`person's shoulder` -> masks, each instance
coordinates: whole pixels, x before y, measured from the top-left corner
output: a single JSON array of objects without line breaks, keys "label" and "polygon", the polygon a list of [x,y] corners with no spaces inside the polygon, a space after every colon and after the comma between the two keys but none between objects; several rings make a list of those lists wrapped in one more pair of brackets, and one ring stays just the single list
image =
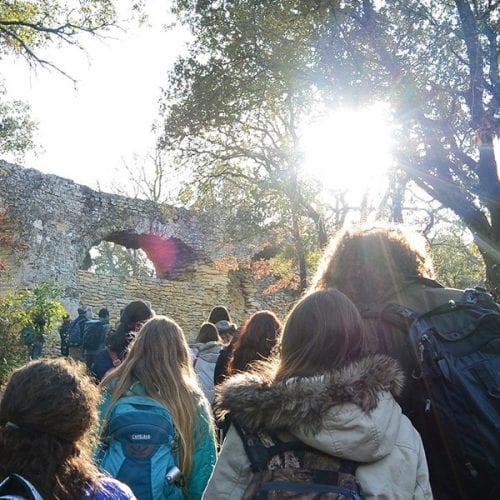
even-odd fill
[{"label": "person's shoulder", "polygon": [[84,499],[101,500],[135,500],[136,498],[131,489],[125,484],[115,479],[104,476],[102,476],[99,480],[96,490],[89,494],[89,493],[83,497]]},{"label": "person's shoulder", "polygon": [[428,298],[429,305],[436,307],[445,303],[451,300],[460,301],[463,297],[464,291],[459,289],[443,287],[444,288],[424,288],[423,294]]},{"label": "person's shoulder", "polygon": [[463,295],[463,290],[444,287],[433,280],[422,278],[408,280],[407,284],[394,294],[389,301],[398,303],[404,306],[409,307],[419,313],[423,313],[431,310],[452,300],[460,301]]}]

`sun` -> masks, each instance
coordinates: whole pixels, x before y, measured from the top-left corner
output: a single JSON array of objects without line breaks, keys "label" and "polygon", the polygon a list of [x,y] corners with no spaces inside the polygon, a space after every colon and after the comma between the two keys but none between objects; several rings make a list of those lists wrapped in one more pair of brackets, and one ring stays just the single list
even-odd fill
[{"label": "sun", "polygon": [[385,175],[392,162],[392,127],[388,110],[384,104],[380,103],[369,108],[359,109],[341,109],[321,118],[307,127],[302,135],[303,162],[302,171],[304,175],[318,180],[328,188],[335,190],[345,190],[361,193],[374,183],[378,183]]}]

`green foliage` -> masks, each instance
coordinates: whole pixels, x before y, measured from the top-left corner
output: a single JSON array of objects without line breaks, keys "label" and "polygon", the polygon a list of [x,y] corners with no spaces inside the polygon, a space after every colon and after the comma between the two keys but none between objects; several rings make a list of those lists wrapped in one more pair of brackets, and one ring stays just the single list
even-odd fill
[{"label": "green foliage", "polygon": [[[191,27],[193,39],[188,56],[179,59],[170,78],[163,105],[165,120],[164,146],[178,149],[182,154],[181,166],[202,165],[207,179],[221,179],[221,171],[230,182],[240,181],[248,174],[260,191],[259,181],[281,184],[280,174],[293,181],[301,158],[295,147],[297,125],[313,104],[321,101],[330,106],[345,103],[364,105],[375,100],[390,102],[398,124],[397,139],[399,165],[418,186],[460,217],[474,235],[486,264],[489,283],[500,293],[500,184],[492,143],[499,127],[498,112],[500,105],[498,58],[499,5],[489,0],[445,2],[437,0],[345,1],[278,0],[274,1],[233,2],[176,0],[174,12]],[[287,198],[293,209],[289,214],[300,214],[301,191],[294,182],[288,184]],[[249,163],[270,162],[277,167],[263,177],[261,168],[248,169]],[[300,215],[291,224],[296,235],[301,222]],[[278,130],[278,139],[264,136]],[[285,133],[274,123],[286,123]],[[302,244],[295,236],[297,249]]]},{"label": "green foliage", "polygon": [[62,317],[65,313],[64,308],[57,299],[61,296],[61,287],[55,283],[42,283],[32,290],[26,290],[11,292],[0,298],[0,384],[4,382],[11,371],[26,361],[26,348],[21,341],[20,333],[23,328],[30,325],[34,327],[36,318],[43,318],[45,322],[45,332],[49,331]]},{"label": "green foliage", "polygon": [[9,100],[6,96],[5,88],[0,84],[0,154],[12,153],[17,158],[21,158],[26,151],[34,148],[33,136],[36,126],[30,117],[30,106],[22,101],[16,100]]},{"label": "green foliage", "polygon": [[477,286],[485,286],[485,272],[484,263],[478,250],[476,245],[471,242],[467,243],[464,241],[466,236],[463,230],[460,226],[456,225],[447,230],[441,231],[430,241],[432,259],[437,280],[444,285],[449,287],[462,289]]},{"label": "green foliage", "polygon": [[142,250],[128,249],[120,245],[110,242],[104,241],[95,248],[95,254],[92,260],[92,264],[91,271],[98,273],[114,275],[124,277],[150,277],[154,275],[154,270],[152,264]]},{"label": "green foliage", "polygon": [[23,299],[23,294],[19,293],[10,293],[0,299],[0,384],[3,384],[7,379],[11,371],[26,361],[26,348],[21,341],[20,334],[21,329],[28,324],[28,316],[22,305]]},{"label": "green foliage", "polygon": [[66,311],[62,305],[57,299],[61,298],[62,289],[60,284],[51,282],[42,283],[33,289],[24,291],[21,304],[28,317],[28,322],[33,323],[37,317],[45,319],[45,327],[48,332],[57,322],[61,320]]},{"label": "green foliage", "polygon": [[[222,243],[252,239],[275,245],[279,239],[300,269],[300,281],[303,288],[307,274],[306,253],[326,237],[323,230],[323,209],[319,203],[318,186],[308,181],[300,170],[301,154],[298,125],[313,103],[315,91],[296,75],[312,56],[314,49],[310,43],[314,27],[309,16],[297,11],[297,1],[283,0],[271,3],[265,2],[175,2],[175,12],[191,27],[194,37],[189,56],[180,59],[171,74],[163,100],[164,128],[161,147],[173,151],[177,168],[183,171],[187,182],[179,194],[179,201],[190,203],[192,208],[201,212],[217,212],[223,214]],[[316,240],[311,240],[307,234],[316,231]]]},{"label": "green foliage", "polygon": [[[43,66],[54,69],[65,76],[69,77],[61,67],[41,56],[41,51],[49,45],[60,44],[72,45],[81,49],[80,35],[85,34],[97,36],[115,24],[116,16],[113,0],[81,0],[77,2],[72,1],[46,0],[27,1],[21,0],[0,0],[0,58],[4,55],[11,55],[24,58],[31,67]],[[15,159],[21,159],[25,152],[34,148],[33,136],[36,126],[30,117],[30,106],[20,100],[8,100],[5,95],[5,90],[0,83],[0,154],[10,153]]]},{"label": "green foliage", "polygon": [[97,34],[101,31],[107,29],[115,23],[116,15],[114,2],[109,0],[82,0],[77,3],[69,1],[63,2],[51,0],[22,1],[18,0],[0,0],[0,53],[11,53],[25,57],[32,64],[55,66],[38,55],[37,50],[55,42],[64,43],[80,47],[78,35],[82,33]]}]

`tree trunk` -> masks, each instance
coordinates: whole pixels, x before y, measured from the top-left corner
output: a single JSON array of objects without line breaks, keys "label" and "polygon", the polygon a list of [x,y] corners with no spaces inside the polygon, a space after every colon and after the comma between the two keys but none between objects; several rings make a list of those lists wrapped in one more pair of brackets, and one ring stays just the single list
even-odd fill
[{"label": "tree trunk", "polygon": [[493,295],[497,303],[500,303],[500,233],[497,228],[496,234],[491,234],[490,238],[486,237],[482,234],[474,233],[474,240],[483,258],[486,269],[486,278],[488,291]]}]

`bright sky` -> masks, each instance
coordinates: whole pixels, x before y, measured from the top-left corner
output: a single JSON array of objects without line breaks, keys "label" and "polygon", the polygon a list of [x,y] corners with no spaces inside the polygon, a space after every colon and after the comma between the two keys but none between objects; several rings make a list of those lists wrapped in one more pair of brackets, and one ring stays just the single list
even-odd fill
[{"label": "bright sky", "polygon": [[154,146],[155,137],[150,127],[158,116],[158,102],[161,87],[166,81],[166,74],[188,39],[188,32],[178,26],[165,31],[164,26],[174,20],[167,15],[168,3],[164,0],[148,0],[149,25],[141,26],[136,23],[120,23],[128,30],[112,32],[112,39],[99,40],[82,37],[82,44],[87,50],[86,54],[76,48],[52,48],[47,56],[78,81],[76,90],[71,81],[54,71],[39,69],[35,74],[22,59],[2,59],[2,75],[5,79],[9,98],[18,98],[31,103],[33,118],[40,124],[35,142],[44,148],[38,155],[28,154],[21,163],[25,166],[66,177],[95,188],[98,181],[103,189],[108,188],[116,176],[116,170],[135,153],[141,155]]},{"label": "bright sky", "polygon": [[372,106],[358,109],[340,109],[309,125],[303,132],[302,145],[305,151],[303,167],[303,171],[334,189],[340,191],[350,189],[358,200],[368,188],[378,187],[392,163],[392,146],[391,119],[389,107],[380,101]]},{"label": "bright sky", "polygon": [[[46,56],[79,81],[76,90],[71,81],[58,73],[40,68],[35,74],[21,58],[2,59],[2,67],[9,98],[20,98],[32,105],[32,117],[40,124],[36,141],[42,148],[37,155],[28,154],[21,164],[72,179],[77,182],[109,191],[124,160],[130,164],[134,154],[141,156],[154,147],[155,137],[151,129],[153,123],[158,117],[158,102],[161,86],[166,84],[166,74],[188,39],[187,30],[177,26],[165,30],[164,25],[173,23],[174,19],[168,16],[168,0],[148,0],[149,23],[140,27],[137,22],[121,24],[127,31],[115,30],[109,39],[99,40],[83,37],[81,41],[87,52],[70,47],[53,47]],[[303,171],[321,179],[328,187],[336,190],[355,185],[355,197],[359,197],[367,186],[375,187],[390,163],[390,124],[385,123],[387,111],[376,106],[362,115],[339,112],[314,126],[305,135],[303,143],[307,151]]]}]

